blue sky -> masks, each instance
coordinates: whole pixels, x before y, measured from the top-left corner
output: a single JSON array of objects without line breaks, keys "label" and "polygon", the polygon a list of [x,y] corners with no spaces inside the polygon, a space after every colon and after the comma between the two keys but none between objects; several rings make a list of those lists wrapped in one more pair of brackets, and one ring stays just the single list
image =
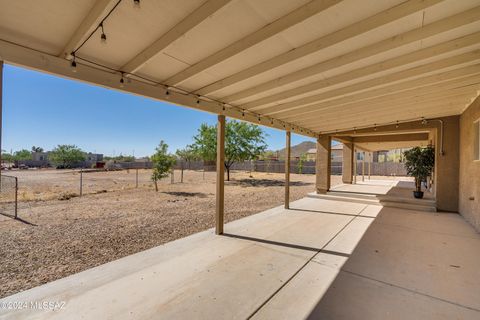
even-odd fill
[{"label": "blue sky", "polygon": [[[190,144],[199,126],[203,123],[215,124],[216,119],[215,115],[141,97],[57,77],[5,64],[3,86],[3,127],[2,148],[8,152],[23,149],[29,149],[34,145],[50,150],[59,144],[74,144],[86,151],[101,153],[108,155],[130,155],[134,153],[137,157],[151,155],[159,141],[163,139],[168,145],[171,152]],[[268,136],[266,140],[270,150],[276,150],[284,147],[285,135],[283,131],[263,127]],[[292,144],[294,145],[306,140],[315,141],[292,133]]]}]

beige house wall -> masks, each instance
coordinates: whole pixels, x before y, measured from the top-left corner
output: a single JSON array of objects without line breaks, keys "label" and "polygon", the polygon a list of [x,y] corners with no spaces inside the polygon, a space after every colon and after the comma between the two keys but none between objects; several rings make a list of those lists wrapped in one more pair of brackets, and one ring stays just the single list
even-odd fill
[{"label": "beige house wall", "polygon": [[438,126],[436,132],[437,136],[436,141],[436,177],[435,181],[436,193],[437,209],[441,211],[458,212],[458,197],[459,175],[459,128],[460,116],[453,116],[449,117],[439,118],[443,121],[444,127],[443,143],[444,147],[444,155],[441,154],[441,147],[440,126]]},{"label": "beige house wall", "polygon": [[480,118],[480,96],[464,112],[460,118],[460,159],[459,182],[459,211],[480,233],[480,161],[474,161],[474,122]]}]

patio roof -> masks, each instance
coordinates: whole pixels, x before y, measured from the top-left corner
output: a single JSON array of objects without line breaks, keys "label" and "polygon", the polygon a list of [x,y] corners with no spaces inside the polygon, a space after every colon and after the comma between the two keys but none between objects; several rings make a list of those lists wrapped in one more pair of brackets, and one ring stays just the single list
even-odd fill
[{"label": "patio roof", "polygon": [[[140,1],[139,9],[131,0],[36,1],[26,0],[0,3],[0,60],[50,73],[177,104],[315,137],[322,133],[383,124],[460,114],[478,94],[480,87],[480,7],[477,0],[450,0],[370,1],[361,7],[356,0],[274,0],[268,1],[236,0]],[[69,68],[74,57],[76,65],[75,71]],[[105,44],[101,40],[102,29],[106,38]]]}]

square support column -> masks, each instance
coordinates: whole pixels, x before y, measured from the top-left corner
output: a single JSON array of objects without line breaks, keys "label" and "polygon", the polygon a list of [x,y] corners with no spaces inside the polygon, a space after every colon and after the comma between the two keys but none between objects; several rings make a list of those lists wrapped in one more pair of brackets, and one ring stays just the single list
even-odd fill
[{"label": "square support column", "polygon": [[371,167],[373,156],[372,157],[372,152],[369,152],[368,155],[369,155],[368,168],[368,180],[372,179],[371,178]]},{"label": "square support column", "polygon": [[353,184],[356,184],[357,182],[357,173],[358,175],[357,168],[357,150],[355,149],[355,145],[353,145]]},{"label": "square support column", "polygon": [[342,182],[346,184],[351,184],[353,183],[354,163],[354,147],[353,143],[344,143],[343,146],[343,152],[342,173]]},{"label": "square support column", "polygon": [[[2,125],[3,107],[2,102],[3,104],[3,94],[2,96],[3,88],[3,62],[4,61],[0,60],[0,166],[2,165],[2,161],[3,161],[1,154],[2,146],[2,139],[3,137],[2,132],[3,128]],[[1,172],[0,174],[0,190],[1,188]]]},{"label": "square support column", "polygon": [[291,133],[290,131],[286,131],[286,138],[285,159],[285,194],[284,205],[285,209],[289,209],[289,199],[290,175],[290,171],[291,149]]},{"label": "square support column", "polygon": [[225,115],[218,115],[217,132],[217,148],[216,171],[216,203],[215,226],[215,233],[219,235],[223,234],[224,222],[224,175],[225,167],[224,169],[225,153]]},{"label": "square support column", "polygon": [[366,154],[364,150],[362,153],[362,182],[366,181],[365,180],[365,158]]},{"label": "square support column", "polygon": [[317,139],[316,164],[316,192],[320,194],[325,194],[330,188],[331,162],[331,136],[322,136]]}]

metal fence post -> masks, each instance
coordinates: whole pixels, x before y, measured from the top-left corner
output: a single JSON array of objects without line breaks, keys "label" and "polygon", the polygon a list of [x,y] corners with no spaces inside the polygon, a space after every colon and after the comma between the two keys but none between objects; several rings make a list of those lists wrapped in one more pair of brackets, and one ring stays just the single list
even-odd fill
[{"label": "metal fence post", "polygon": [[15,219],[17,219],[18,213],[18,179],[19,178],[15,177],[15,207],[14,211]]},{"label": "metal fence post", "polygon": [[136,188],[138,188],[138,167],[136,170]]},{"label": "metal fence post", "polygon": [[80,172],[80,191],[79,193],[81,197],[83,193],[83,169],[81,169]]}]

